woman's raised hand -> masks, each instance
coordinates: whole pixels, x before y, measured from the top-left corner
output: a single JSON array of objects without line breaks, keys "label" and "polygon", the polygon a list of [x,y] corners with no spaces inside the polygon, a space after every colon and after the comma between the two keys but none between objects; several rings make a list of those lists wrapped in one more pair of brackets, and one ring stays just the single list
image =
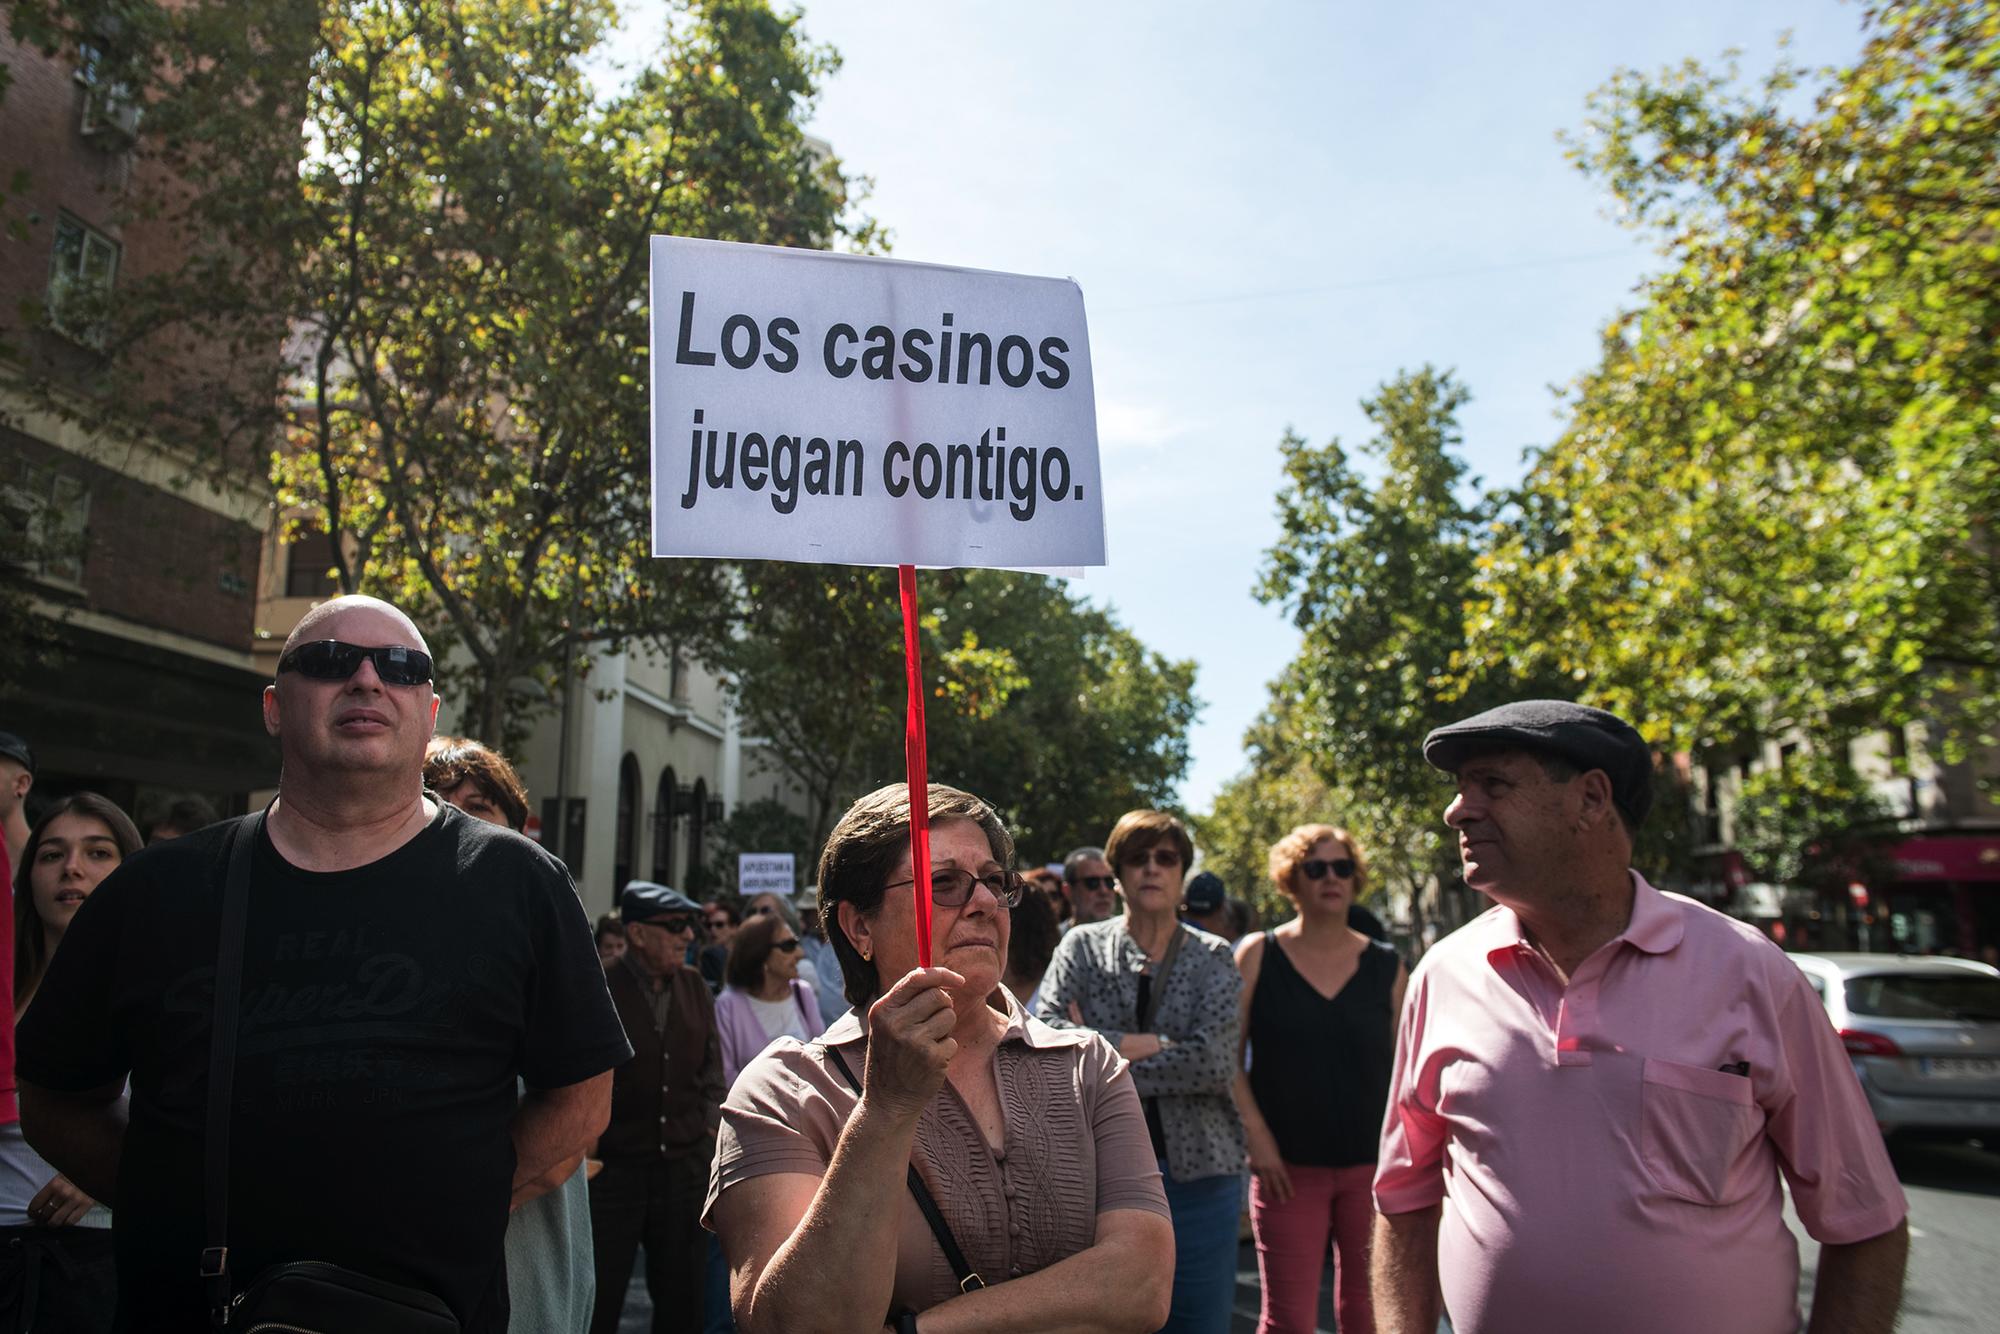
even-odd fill
[{"label": "woman's raised hand", "polygon": [[913,970],[898,981],[869,1007],[865,1092],[871,1100],[910,1115],[918,1114],[943,1084],[950,1061],[959,1048],[952,1036],[958,1017],[946,988],[964,986],[965,978],[950,969],[935,967]]}]

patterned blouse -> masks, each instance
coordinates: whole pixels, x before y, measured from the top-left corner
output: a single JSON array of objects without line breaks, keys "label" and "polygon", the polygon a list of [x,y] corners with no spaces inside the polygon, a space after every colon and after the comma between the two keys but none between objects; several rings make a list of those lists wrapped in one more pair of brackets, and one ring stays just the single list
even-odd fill
[{"label": "patterned blouse", "polygon": [[[993,1058],[1004,1121],[1004,1142],[998,1150],[989,1145],[963,1099],[948,1081],[920,1116],[912,1159],[970,1264],[989,1284],[1035,1272],[1094,1245],[1098,1214],[1131,1208],[1170,1217],[1128,1064],[1094,1035],[1072,1028],[1060,1032],[1031,1019],[1003,987],[1009,1022]],[[826,1053],[837,1047],[857,1077],[865,1077],[866,1039],[860,1016],[851,1009],[812,1043],[781,1037],[746,1067],[726,1099],[703,1219],[710,1227],[720,1194],[742,1181],[772,1172],[822,1176],[858,1098]],[[897,1247],[894,1305],[920,1312],[959,1294],[957,1278],[910,1195],[902,1191],[895,1218],[883,1220],[883,1239]]]},{"label": "patterned blouse", "polygon": [[[1156,1101],[1171,1177],[1178,1182],[1245,1171],[1247,1139],[1230,1090],[1237,1067],[1242,978],[1227,941],[1184,924],[1177,928],[1186,933],[1158,1004],[1152,1031],[1169,1037],[1173,1045],[1130,1066],[1139,1097]],[[1070,1027],[1069,1003],[1076,1001],[1084,1023],[1114,1047],[1137,1025],[1139,975],[1152,966],[1119,917],[1077,927],[1062,937],[1039,989],[1036,1016],[1053,1025]]]}]

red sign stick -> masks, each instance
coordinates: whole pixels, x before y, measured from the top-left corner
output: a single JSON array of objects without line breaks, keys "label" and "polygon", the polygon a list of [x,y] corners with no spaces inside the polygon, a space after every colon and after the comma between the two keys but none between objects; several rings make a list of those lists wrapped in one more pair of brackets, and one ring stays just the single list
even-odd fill
[{"label": "red sign stick", "polygon": [[931,885],[928,816],[926,730],[924,710],[924,688],[920,656],[918,613],[914,566],[906,564],[897,567],[903,626],[907,691],[906,718],[906,776],[909,791],[913,905],[918,962],[920,967],[931,967]]}]

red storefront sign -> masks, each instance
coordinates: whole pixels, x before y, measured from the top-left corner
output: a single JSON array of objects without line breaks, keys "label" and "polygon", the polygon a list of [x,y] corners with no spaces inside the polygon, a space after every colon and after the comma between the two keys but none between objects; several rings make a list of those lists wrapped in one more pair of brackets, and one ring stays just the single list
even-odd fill
[{"label": "red storefront sign", "polygon": [[1890,848],[1888,854],[1898,880],[1905,881],[1931,880],[2000,883],[2000,836],[1922,836],[1910,838]]}]

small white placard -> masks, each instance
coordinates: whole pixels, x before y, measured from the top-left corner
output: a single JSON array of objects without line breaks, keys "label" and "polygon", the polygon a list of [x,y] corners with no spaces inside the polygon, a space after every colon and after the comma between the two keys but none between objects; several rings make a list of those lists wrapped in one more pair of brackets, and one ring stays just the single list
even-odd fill
[{"label": "small white placard", "polygon": [[761,893],[769,893],[790,898],[795,890],[794,854],[789,853],[740,853],[738,887],[741,897],[748,898]]},{"label": "small white placard", "polygon": [[1081,291],[1074,282],[806,250],[655,236],[651,248],[653,555],[775,559],[856,564],[1039,569],[1104,565],[1103,509],[1088,336]]}]

